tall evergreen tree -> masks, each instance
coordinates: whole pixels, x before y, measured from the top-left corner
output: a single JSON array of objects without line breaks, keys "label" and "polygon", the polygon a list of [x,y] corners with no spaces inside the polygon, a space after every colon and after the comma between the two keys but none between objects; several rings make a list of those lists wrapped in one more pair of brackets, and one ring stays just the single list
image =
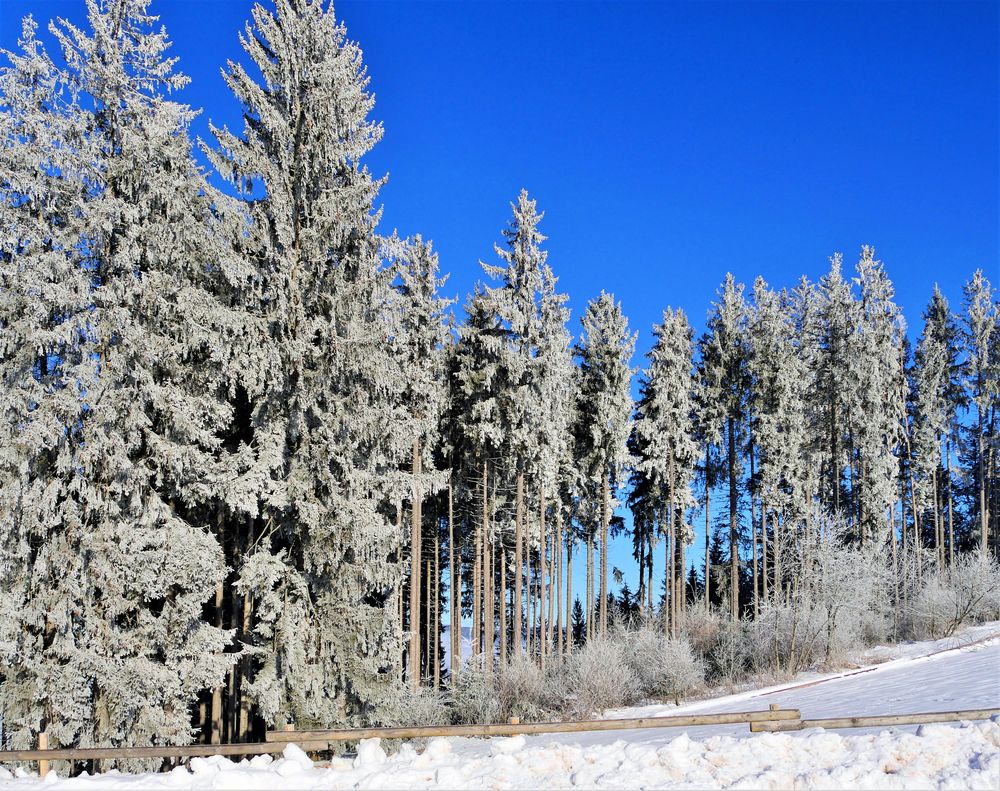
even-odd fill
[{"label": "tall evergreen tree", "polygon": [[667,546],[665,572],[670,616],[666,621],[676,630],[684,584],[684,549],[693,537],[690,527],[684,522],[683,515],[694,502],[691,486],[699,448],[694,440],[692,385],[693,333],[683,311],[665,310],[662,323],[653,327],[654,345],[647,355],[649,364],[642,377],[634,431],[638,455],[636,470],[640,482],[649,488],[644,507],[648,510],[650,519],[658,519]]},{"label": "tall evergreen tree", "polygon": [[635,346],[636,334],[629,331],[626,317],[612,295],[603,292],[590,302],[582,319],[583,335],[577,349],[581,368],[581,380],[579,396],[579,420],[582,427],[581,455],[586,478],[595,497],[600,497],[600,518],[598,524],[600,532],[599,620],[601,637],[607,633],[608,555],[609,527],[615,504],[612,499],[625,481],[626,468],[631,461],[627,448],[633,404],[630,392],[631,377],[634,372],[630,365]]},{"label": "tall evergreen tree", "polygon": [[967,386],[976,409],[974,436],[975,477],[978,489],[974,507],[979,521],[979,543],[984,552],[989,551],[991,538],[990,488],[996,474],[994,469],[996,464],[992,447],[987,451],[987,438],[1000,406],[1000,362],[997,351],[998,317],[1000,313],[990,281],[984,276],[981,270],[977,270],[964,288],[963,343],[965,353]]},{"label": "tall evergreen tree", "polygon": [[[240,585],[254,599],[259,666],[249,690],[267,723],[377,723],[390,715],[399,689],[401,649],[395,598],[401,573],[401,532],[390,507],[413,490],[396,472],[401,459],[408,458],[421,425],[405,407],[406,378],[392,340],[398,335],[394,270],[381,262],[374,204],[382,180],[374,178],[360,160],[381,139],[382,127],[368,118],[374,104],[358,46],[348,40],[329,3],[318,0],[277,0],[273,11],[256,4],[241,43],[263,77],[259,84],[243,66],[230,62],[224,79],[245,109],[243,135],[212,127],[220,145],[211,161],[244,195],[250,222],[236,243],[255,267],[261,293],[248,309],[265,320],[269,331],[259,342],[278,357],[261,394],[252,400],[253,445],[266,460],[269,484],[253,507],[253,551],[243,566]],[[285,618],[290,607],[303,619],[294,625]]]},{"label": "tall evergreen tree", "polygon": [[741,438],[745,430],[748,389],[746,330],[746,308],[743,284],[737,284],[732,274],[728,274],[709,315],[708,331],[701,343],[702,373],[707,389],[718,399],[713,408],[722,414],[715,416],[723,426],[726,446],[729,511],[730,614],[733,619],[739,618],[739,563],[740,518],[739,503],[741,470]]},{"label": "tall evergreen tree", "polygon": [[[221,245],[216,202],[192,158],[187,130],[193,112],[163,97],[187,83],[164,53],[170,44],[143,0],[107,4],[89,0],[86,29],[63,21],[51,27],[66,65],[57,72],[26,25],[23,56],[3,76],[15,90],[4,151],[14,172],[20,147],[39,142],[31,133],[46,116],[50,143],[61,157],[35,185],[6,176],[5,210],[18,215],[4,259],[11,267],[10,293],[34,299],[33,316],[44,317],[48,337],[35,337],[38,366],[14,366],[4,392],[29,392],[43,406],[38,417],[18,416],[20,398],[4,410],[8,427],[49,424],[42,447],[14,449],[45,480],[43,509],[19,507],[26,535],[48,525],[41,553],[29,553],[16,578],[27,583],[25,609],[4,620],[5,645],[16,649],[0,662],[16,695],[7,711],[7,740],[24,743],[32,729],[49,720],[56,744],[109,744],[188,743],[192,736],[188,711],[200,692],[218,682],[233,658],[222,654],[229,635],[202,620],[202,607],[224,574],[221,547],[207,529],[206,516],[227,473],[216,428],[231,416],[221,392],[228,337],[238,322],[226,305],[226,279],[235,264]],[[28,245],[23,221],[59,230]],[[31,275],[45,272],[35,292]]]}]

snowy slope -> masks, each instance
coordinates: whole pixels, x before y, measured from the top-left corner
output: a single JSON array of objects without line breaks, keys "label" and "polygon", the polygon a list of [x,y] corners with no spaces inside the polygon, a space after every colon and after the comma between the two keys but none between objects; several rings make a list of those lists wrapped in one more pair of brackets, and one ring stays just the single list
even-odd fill
[{"label": "snowy slope", "polygon": [[[191,760],[191,771],[179,767],[170,774],[127,776],[111,773],[94,778],[14,777],[0,769],[0,789],[66,789],[253,788],[537,788],[546,787],[621,788],[713,788],[1000,788],[1000,719],[955,725],[933,725],[868,732],[855,730],[749,735],[747,725],[487,739],[435,739],[419,755],[410,745],[388,757],[375,739],[361,744],[356,758],[335,759],[329,768],[314,768],[308,757],[292,745],[276,762],[265,756],[237,763],[221,758]],[[1000,623],[965,633],[956,640],[914,644],[873,652],[873,657],[896,657],[875,666],[824,676],[806,676],[788,684],[675,707],[647,707],[610,713],[614,717],[624,716],[762,709],[771,703],[798,708],[807,717],[1000,707]]]}]

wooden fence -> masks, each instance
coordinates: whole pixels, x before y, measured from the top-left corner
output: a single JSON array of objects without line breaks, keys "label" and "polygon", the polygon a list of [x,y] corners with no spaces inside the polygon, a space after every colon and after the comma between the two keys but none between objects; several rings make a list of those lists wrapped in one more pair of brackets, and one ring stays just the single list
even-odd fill
[{"label": "wooden fence", "polygon": [[962,711],[917,713],[892,715],[789,720],[780,722],[768,721],[750,722],[750,731],[755,732],[768,732],[793,731],[816,727],[825,728],[859,728],[977,720],[990,718],[995,715],[1000,715],[1000,709],[979,709]]},{"label": "wooden fence", "polygon": [[0,764],[10,762],[38,762],[40,775],[45,776],[51,761],[85,762],[106,759],[186,759],[216,755],[233,756],[280,754],[288,743],[294,743],[308,750],[319,751],[328,749],[335,744],[373,738],[400,739],[446,737],[483,737],[554,733],[593,732],[748,723],[752,732],[792,731],[815,727],[830,728],[874,727],[986,719],[1000,714],[1000,709],[991,709],[816,719],[802,719],[798,709],[781,709],[773,703],[768,710],[711,714],[563,722],[520,723],[514,719],[508,724],[457,726],[392,727],[380,728],[268,731],[264,743],[102,748],[64,748],[48,749],[47,733],[39,734],[37,749],[0,751]]}]

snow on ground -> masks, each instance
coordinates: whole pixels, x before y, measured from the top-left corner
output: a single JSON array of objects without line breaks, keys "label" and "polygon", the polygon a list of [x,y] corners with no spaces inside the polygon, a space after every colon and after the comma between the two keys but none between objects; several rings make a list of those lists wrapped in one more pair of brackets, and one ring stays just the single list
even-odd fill
[{"label": "snow on ground", "polygon": [[[388,757],[376,739],[361,743],[355,758],[335,758],[329,767],[318,768],[294,745],[278,760],[263,756],[237,763],[223,758],[192,759],[190,771],[182,767],[165,774],[123,775],[113,772],[95,777],[61,778],[50,772],[46,779],[0,771],[0,789],[14,791],[33,789],[146,789],[547,788],[710,788],[717,787],[822,789],[845,788],[911,788],[1000,789],[1000,719],[951,725],[935,724],[884,730],[811,731],[749,735],[747,725],[550,735],[489,739],[434,739],[419,753],[408,745]],[[636,707],[607,714],[614,717],[765,709],[771,703],[801,710],[803,718],[1000,707],[1000,622],[977,627],[949,640],[909,644],[870,651],[867,658],[882,663],[829,675],[806,674],[787,684],[684,705]]]}]

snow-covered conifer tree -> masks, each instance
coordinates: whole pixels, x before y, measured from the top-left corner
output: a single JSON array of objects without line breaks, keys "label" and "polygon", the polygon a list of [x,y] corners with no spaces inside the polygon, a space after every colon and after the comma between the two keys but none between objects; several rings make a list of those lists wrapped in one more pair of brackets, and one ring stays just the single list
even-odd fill
[{"label": "snow-covered conifer tree", "polygon": [[737,284],[733,275],[728,275],[709,314],[707,335],[701,343],[702,375],[711,391],[716,394],[726,437],[727,475],[729,487],[730,613],[733,619],[739,618],[739,511],[738,507],[740,479],[740,439],[745,428],[748,391],[746,324],[746,308],[743,284]]},{"label": "snow-covered conifer tree", "polygon": [[262,654],[250,691],[268,724],[292,720],[301,725],[378,722],[390,717],[399,691],[401,650],[394,596],[401,574],[401,537],[390,504],[410,495],[412,483],[398,474],[399,464],[412,452],[412,417],[404,405],[405,375],[394,341],[399,333],[393,270],[381,262],[374,203],[381,184],[360,161],[381,137],[381,126],[368,118],[374,104],[358,46],[348,40],[329,3],[318,0],[277,0],[273,11],[257,3],[241,43],[263,77],[260,83],[241,64],[229,63],[225,80],[245,110],[243,135],[214,127],[220,150],[211,153],[214,165],[246,196],[250,222],[237,243],[254,265],[262,288],[251,312],[265,319],[269,331],[260,342],[277,356],[263,392],[250,403],[255,442],[270,463],[269,478],[254,525],[253,553],[241,573],[241,585],[254,601],[272,601],[280,589],[294,602],[304,620],[290,630],[284,611],[257,605],[253,625]]},{"label": "snow-covered conifer tree", "polygon": [[1000,314],[991,283],[978,269],[964,287],[964,299],[963,332],[967,386],[976,409],[975,442],[975,475],[978,489],[975,507],[979,522],[979,545],[984,552],[989,551],[991,539],[995,540],[990,529],[991,521],[995,515],[990,513],[991,485],[995,476],[995,452],[986,451],[986,443],[991,414],[995,416],[1000,409],[1000,354],[998,350],[998,318]]},{"label": "snow-covered conifer tree", "polygon": [[685,524],[682,514],[695,503],[691,486],[699,448],[694,438],[692,383],[693,354],[692,331],[683,310],[666,309],[661,324],[653,326],[654,346],[647,354],[649,365],[643,374],[634,430],[640,457],[636,461],[636,471],[647,480],[649,519],[658,521],[666,544],[666,564],[668,617],[664,620],[675,632],[680,612],[685,572],[684,549],[693,536],[689,525]]},{"label": "snow-covered conifer tree", "polygon": [[395,261],[398,274],[400,336],[397,340],[406,377],[404,400],[412,418],[413,446],[411,465],[414,486],[410,549],[410,630],[408,675],[411,688],[415,689],[420,682],[419,663],[421,652],[420,587],[422,551],[421,499],[440,484],[433,475],[422,474],[421,470],[433,471],[433,452],[437,447],[441,416],[445,406],[446,388],[444,352],[449,333],[445,314],[452,301],[439,297],[439,290],[447,279],[438,277],[439,267],[437,253],[418,235],[411,240],[403,241],[394,236],[387,242],[388,254]]},{"label": "snow-covered conifer tree", "polygon": [[[19,640],[38,640],[31,668],[18,668],[22,683],[39,691],[21,695],[31,708],[20,711],[12,739],[50,719],[57,744],[190,742],[190,708],[200,692],[218,682],[233,658],[222,653],[229,635],[202,620],[202,608],[224,574],[222,551],[204,523],[220,473],[218,425],[227,423],[230,412],[221,396],[226,331],[237,323],[225,306],[227,259],[216,229],[218,216],[202,174],[192,161],[187,127],[194,113],[164,96],[186,84],[165,54],[169,42],[142,0],[108,4],[89,0],[86,29],[62,20],[51,27],[66,63],[58,77],[74,129],[50,178],[75,181],[76,197],[47,209],[75,219],[46,243],[45,260],[32,263],[33,250],[14,250],[12,257],[65,279],[33,293],[38,311],[62,326],[61,303],[78,290],[79,277],[65,267],[81,266],[89,283],[85,318],[67,312],[65,325],[35,349],[54,363],[55,379],[42,372],[43,400],[79,399],[78,417],[66,425],[60,472],[41,474],[47,484],[50,533],[43,554],[32,559],[34,584],[49,589],[31,602],[46,607],[49,617],[23,624]],[[75,350],[59,344],[73,332]]]},{"label": "snow-covered conifer tree", "polygon": [[891,510],[897,496],[898,461],[895,455],[902,418],[899,394],[900,386],[899,350],[904,327],[900,311],[893,301],[894,290],[881,262],[874,259],[874,248],[865,246],[857,266],[860,293],[856,329],[850,338],[849,351],[855,362],[855,380],[850,383],[858,397],[858,409],[851,420],[860,481],[853,488],[861,489],[854,498],[858,509],[857,521],[861,539],[885,542],[891,534]]},{"label": "snow-covered conifer tree", "polygon": [[950,558],[954,552],[954,534],[950,474],[951,440],[958,410],[962,403],[964,395],[959,375],[958,356],[958,328],[947,301],[937,286],[924,314],[924,327],[917,345],[913,377],[914,425],[912,443],[914,466],[911,472],[917,492],[916,499],[923,511],[931,509],[934,538],[939,564],[944,564],[946,542]]},{"label": "snow-covered conifer tree", "polygon": [[577,348],[581,371],[580,388],[578,398],[579,424],[582,428],[580,455],[585,477],[589,483],[592,498],[600,497],[600,517],[599,521],[600,561],[599,588],[596,594],[599,602],[599,633],[602,637],[607,634],[608,612],[608,528],[616,503],[613,499],[625,481],[626,468],[632,462],[627,449],[633,407],[630,386],[634,370],[630,365],[637,335],[629,331],[627,319],[612,295],[602,291],[598,297],[589,302],[582,320],[583,334]]}]

